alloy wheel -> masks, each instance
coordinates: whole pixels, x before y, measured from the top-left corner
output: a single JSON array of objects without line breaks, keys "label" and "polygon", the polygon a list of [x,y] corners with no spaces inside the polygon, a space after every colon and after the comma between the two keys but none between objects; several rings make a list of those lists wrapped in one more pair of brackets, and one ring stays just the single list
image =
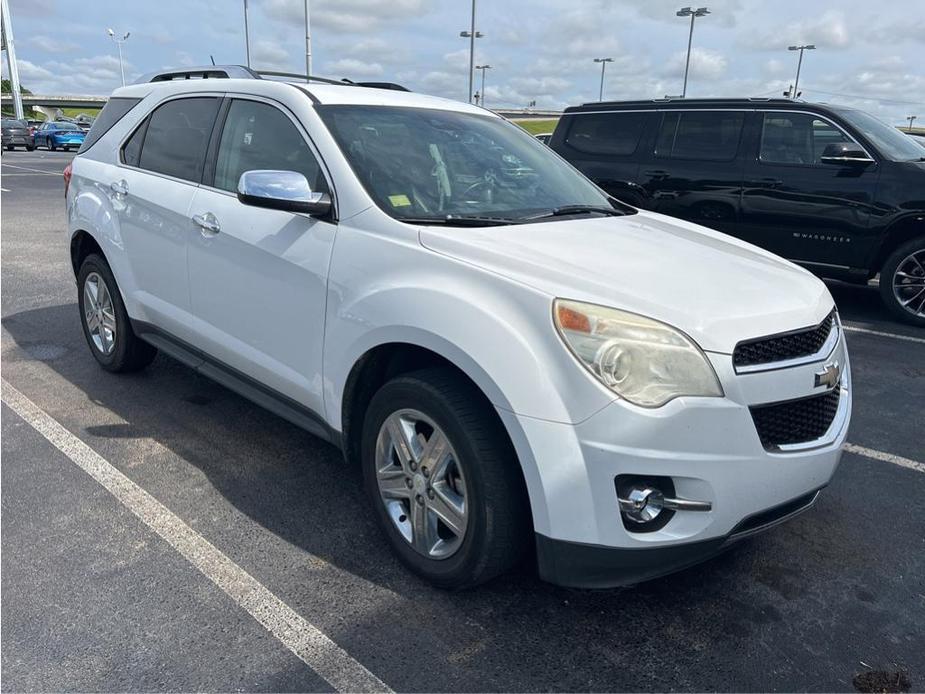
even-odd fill
[{"label": "alloy wheel", "polygon": [[925,248],[912,253],[899,263],[893,277],[893,294],[901,307],[916,317],[925,318]]},{"label": "alloy wheel", "polygon": [[84,285],[84,317],[87,330],[95,347],[104,355],[110,355],[115,347],[117,331],[115,312],[111,293],[102,277],[96,272],[92,272],[87,275]]},{"label": "alloy wheel", "polygon": [[445,433],[426,415],[414,409],[402,409],[391,414],[381,425],[376,444],[375,460],[377,481],[381,499],[394,526],[408,543],[419,553],[431,559],[444,559],[453,555],[461,546],[468,526],[469,501],[463,467]]}]

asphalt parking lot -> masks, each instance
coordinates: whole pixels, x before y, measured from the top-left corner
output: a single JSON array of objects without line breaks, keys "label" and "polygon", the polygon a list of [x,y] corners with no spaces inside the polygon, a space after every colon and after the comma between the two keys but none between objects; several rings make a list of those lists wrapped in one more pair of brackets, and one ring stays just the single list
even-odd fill
[{"label": "asphalt parking lot", "polygon": [[[86,347],[79,322],[73,276],[67,257],[61,172],[72,154],[4,152],[2,167],[2,663],[4,688],[11,690],[339,690],[384,686],[400,691],[621,690],[851,691],[858,675],[880,672],[917,691],[925,684],[925,332],[888,319],[873,288],[830,285],[848,330],[854,378],[854,416],[849,440],[853,445],[815,509],[701,566],[632,588],[603,591],[568,590],[540,583],[529,566],[473,592],[449,593],[432,589],[404,571],[380,536],[361,491],[359,471],[344,464],[338,451],[162,355],[140,375],[116,376],[100,371]],[[112,494],[102,483],[126,479]],[[139,503],[158,517],[139,519]]]}]

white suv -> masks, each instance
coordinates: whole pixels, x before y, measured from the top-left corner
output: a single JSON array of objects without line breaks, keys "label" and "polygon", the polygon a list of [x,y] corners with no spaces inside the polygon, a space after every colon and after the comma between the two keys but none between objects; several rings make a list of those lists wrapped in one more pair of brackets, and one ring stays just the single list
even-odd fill
[{"label": "white suv", "polygon": [[638,582],[697,562],[812,505],[838,464],[851,410],[848,356],[834,303],[823,283],[793,264],[719,232],[619,204],[522,129],[478,107],[402,91],[320,83],[298,84],[259,79],[240,68],[210,68],[212,79],[169,80],[170,74],[115,91],[72,166],[66,198],[70,247],[84,329],[92,355],[109,372],[142,369],[160,350],[343,449],[347,462],[361,464],[372,510],[396,553],[413,570],[439,586],[464,587],[487,581],[534,551],[541,577],[559,584],[592,587]]}]

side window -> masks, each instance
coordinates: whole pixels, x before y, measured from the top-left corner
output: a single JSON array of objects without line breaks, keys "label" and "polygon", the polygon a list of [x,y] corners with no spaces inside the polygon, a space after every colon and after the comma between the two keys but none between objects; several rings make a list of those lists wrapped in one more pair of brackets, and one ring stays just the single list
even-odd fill
[{"label": "side window", "polygon": [[205,155],[220,100],[213,97],[195,97],[172,100],[160,106],[149,117],[138,164],[140,168],[199,183],[201,179]]},{"label": "side window", "polygon": [[664,158],[709,161],[732,161],[737,153],[744,120],[744,113],[731,111],[685,111],[683,112],[664,112],[656,143],[655,156]]},{"label": "side window", "polygon": [[121,158],[122,162],[131,166],[138,167],[145,133],[150,118],[143,121],[123,146]]},{"label": "side window", "polygon": [[241,99],[234,99],[228,111],[217,154],[214,187],[229,191],[236,191],[240,175],[246,171],[263,169],[295,171],[304,174],[314,192],[328,192],[327,185],[318,162],[304,138],[295,125],[280,109],[265,103]]},{"label": "side window", "polygon": [[622,113],[593,113],[571,117],[572,123],[568,131],[565,141],[568,146],[578,151],[587,153],[624,156],[635,153],[644,129],[648,113],[638,112],[626,112]]},{"label": "side window", "polygon": [[764,113],[759,159],[763,162],[802,165],[821,165],[821,156],[827,145],[840,143],[849,143],[854,142],[837,128],[825,121],[808,114],[794,113]]},{"label": "side window", "polygon": [[77,153],[83,153],[100,139],[136,105],[140,102],[140,98],[113,97],[109,99],[94,121],[81,146]]}]

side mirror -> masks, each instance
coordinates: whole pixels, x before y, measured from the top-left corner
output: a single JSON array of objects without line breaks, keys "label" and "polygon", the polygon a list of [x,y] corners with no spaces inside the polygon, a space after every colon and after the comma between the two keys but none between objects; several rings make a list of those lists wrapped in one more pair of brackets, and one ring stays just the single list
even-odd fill
[{"label": "side mirror", "polygon": [[291,212],[306,213],[312,216],[323,216],[331,210],[332,204],[329,194],[318,192],[313,192],[305,176],[299,172],[280,170],[251,170],[243,173],[239,179],[237,197],[240,202],[252,206]]},{"label": "side mirror", "polygon": [[860,149],[857,144],[843,142],[830,144],[826,146],[820,158],[821,162],[827,164],[841,165],[852,164],[865,164],[874,163],[874,160],[870,158],[864,150]]}]

